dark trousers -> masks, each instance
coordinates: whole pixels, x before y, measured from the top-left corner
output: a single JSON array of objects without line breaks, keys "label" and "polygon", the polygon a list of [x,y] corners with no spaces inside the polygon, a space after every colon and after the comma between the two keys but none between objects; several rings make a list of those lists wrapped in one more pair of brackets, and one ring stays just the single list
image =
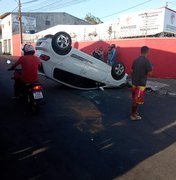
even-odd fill
[{"label": "dark trousers", "polygon": [[14,87],[14,95],[15,97],[19,97],[23,89],[24,85],[24,83],[23,83],[19,80],[15,80]]}]

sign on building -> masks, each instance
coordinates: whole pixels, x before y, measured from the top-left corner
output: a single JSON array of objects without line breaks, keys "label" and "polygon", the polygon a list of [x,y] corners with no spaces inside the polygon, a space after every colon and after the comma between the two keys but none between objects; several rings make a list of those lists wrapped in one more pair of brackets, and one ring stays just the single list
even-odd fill
[{"label": "sign on building", "polygon": [[[32,17],[24,16],[22,16],[22,29],[24,33],[32,31],[36,32],[36,18]],[[13,33],[18,33],[19,31],[19,16],[17,15],[13,15],[12,18],[12,29]]]},{"label": "sign on building", "polygon": [[164,28],[164,32],[175,33],[176,33],[176,12],[171,10],[166,9],[165,14]]},{"label": "sign on building", "polygon": [[163,32],[176,33],[176,12],[166,8],[162,8],[154,10],[153,10],[137,13],[129,14],[125,14],[121,16],[110,24],[106,23],[112,27],[112,33],[114,32],[116,38],[132,37],[141,36],[155,35]]},{"label": "sign on building", "polygon": [[84,41],[91,40],[95,41],[100,40],[108,40],[122,38],[147,37],[145,36],[155,36],[159,35],[163,33],[171,33],[176,34],[176,12],[171,10],[167,8],[159,8],[159,9],[129,14],[125,14],[120,16],[115,20],[108,22],[96,25],[58,25],[40,32],[34,35],[34,39],[35,41],[39,38],[44,36],[47,34],[54,34],[58,32],[59,31],[65,31],[70,34],[74,42],[75,41]]}]

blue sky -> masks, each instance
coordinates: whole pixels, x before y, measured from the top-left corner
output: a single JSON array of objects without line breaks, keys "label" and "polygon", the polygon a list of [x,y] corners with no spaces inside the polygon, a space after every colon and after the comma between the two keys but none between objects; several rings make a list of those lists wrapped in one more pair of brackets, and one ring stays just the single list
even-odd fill
[{"label": "blue sky", "polygon": [[[127,13],[143,11],[153,9],[159,8],[165,6],[167,1],[165,0],[21,0],[22,6],[22,11],[44,12],[48,11],[49,12],[66,12],[80,18],[84,18],[85,17],[87,13],[91,13],[93,15],[100,18],[102,21],[107,22],[107,21],[116,19],[119,15]],[[18,5],[18,0],[0,0],[0,14],[13,11]],[[176,10],[176,0],[174,1],[169,1],[168,6],[170,8],[174,10]]]}]

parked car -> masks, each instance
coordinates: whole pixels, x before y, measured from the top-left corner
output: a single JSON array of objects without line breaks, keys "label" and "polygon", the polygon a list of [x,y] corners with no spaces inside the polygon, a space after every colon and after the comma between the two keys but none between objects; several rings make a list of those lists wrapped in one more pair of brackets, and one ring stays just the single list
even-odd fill
[{"label": "parked car", "polygon": [[48,35],[43,38],[39,39],[36,44],[36,54],[41,60],[42,65],[42,69],[43,74],[49,78],[67,86],[78,89],[83,89],[87,90],[91,89],[104,88],[118,87],[123,85],[127,83],[127,75],[125,72],[125,67],[122,62],[116,62],[112,67],[101,61],[79,50],[72,47],[72,41],[70,35],[65,32],[59,32],[54,35]]}]

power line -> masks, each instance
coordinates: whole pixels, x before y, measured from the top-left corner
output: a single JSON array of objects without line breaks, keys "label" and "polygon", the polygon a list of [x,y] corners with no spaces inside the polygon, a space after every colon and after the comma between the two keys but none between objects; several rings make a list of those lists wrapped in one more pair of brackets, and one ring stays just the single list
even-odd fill
[{"label": "power line", "polygon": [[45,8],[47,8],[47,12],[48,10],[52,10],[57,9],[70,6],[83,2],[88,0],[72,0],[70,1],[61,3],[57,2],[59,3],[53,3],[40,8],[34,10],[34,11],[39,10]]},{"label": "power line", "polygon": [[173,0],[172,2],[166,2],[169,4],[176,6],[176,4]]},{"label": "power line", "polygon": [[40,7],[42,3],[43,4],[44,4],[48,2],[48,0],[45,1],[41,0],[29,0],[31,1],[24,2],[22,3],[22,7],[23,11],[27,11],[24,9],[33,9],[37,7]]},{"label": "power line", "polygon": [[32,11],[36,11],[42,9],[47,8],[54,5],[55,7],[58,3],[62,2],[62,0],[58,0],[56,1],[55,1],[52,3],[47,4],[38,8],[32,10]]},{"label": "power line", "polygon": [[57,6],[55,6],[55,5],[47,8],[47,12],[48,10],[52,10],[61,9],[62,8],[71,6],[77,4],[81,3],[85,1],[88,1],[86,0],[70,0],[72,1],[61,4]]},{"label": "power line", "polygon": [[[89,1],[87,0],[63,0],[65,1],[61,0],[57,0],[51,3],[51,1],[49,2],[50,1],[46,1],[40,2],[40,6],[35,5],[37,6],[34,7],[40,7],[38,8],[32,9],[34,8],[30,7],[28,8],[30,12],[31,11],[36,11],[44,9],[46,11],[53,9],[57,9],[70,6],[76,4],[81,3],[85,1]],[[41,6],[41,4],[46,4],[43,6]]]},{"label": "power line", "polygon": [[127,11],[135,8],[143,5],[153,0],[150,0],[146,1],[142,3],[136,5],[128,8],[115,13],[99,18],[102,19],[107,18],[114,15],[119,14],[123,12],[126,12]]},{"label": "power line", "polygon": [[[33,0],[29,1],[26,2],[22,3],[20,3],[24,5],[25,4],[29,4],[33,3],[37,1],[40,1],[38,0]],[[16,1],[17,0],[15,0],[15,1]]]},{"label": "power line", "polygon": [[29,1],[21,3],[21,4],[23,8],[26,7],[32,7],[30,8],[34,7],[34,8],[38,7],[45,2],[49,2],[48,1],[44,1],[44,2],[41,0],[29,0]]},{"label": "power line", "polygon": [[12,12],[13,12],[18,9],[18,5],[16,8],[11,11]]}]

